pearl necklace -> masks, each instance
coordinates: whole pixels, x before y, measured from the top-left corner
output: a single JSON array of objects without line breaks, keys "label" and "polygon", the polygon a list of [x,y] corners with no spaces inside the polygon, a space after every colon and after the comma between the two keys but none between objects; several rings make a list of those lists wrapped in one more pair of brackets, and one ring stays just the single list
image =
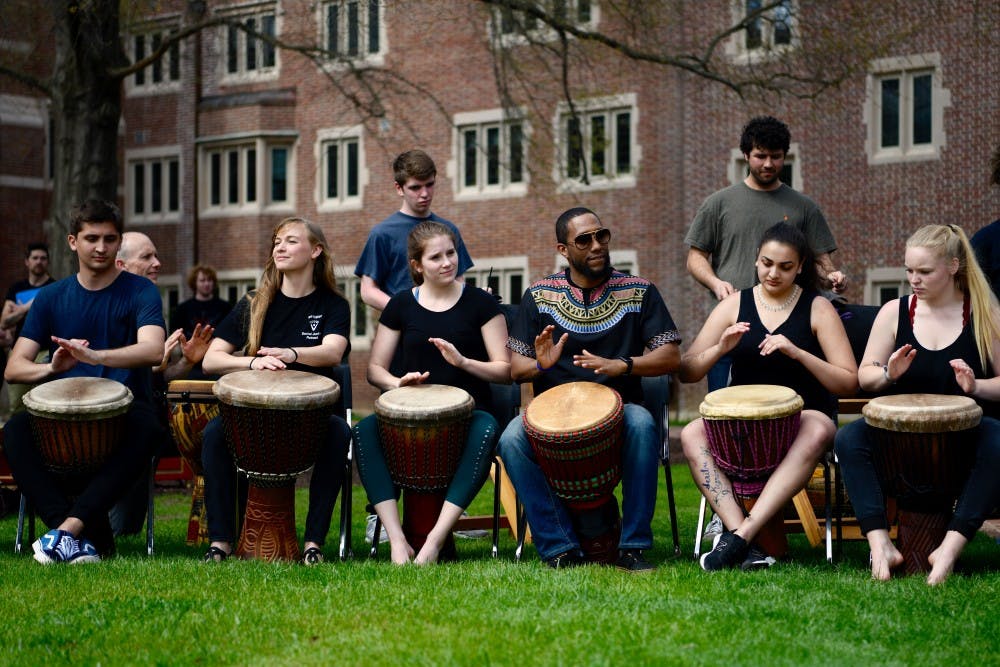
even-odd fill
[{"label": "pearl necklace", "polygon": [[759,285],[755,288],[757,301],[760,306],[764,309],[771,312],[779,312],[787,309],[798,296],[801,291],[800,285],[795,284],[791,293],[787,299],[781,304],[777,306],[770,305],[763,300],[762,293],[762,287]]}]

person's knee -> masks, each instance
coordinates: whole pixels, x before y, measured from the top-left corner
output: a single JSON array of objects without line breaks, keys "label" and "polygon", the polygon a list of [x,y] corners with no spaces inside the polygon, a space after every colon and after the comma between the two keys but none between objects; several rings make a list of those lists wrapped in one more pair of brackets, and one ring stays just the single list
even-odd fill
[{"label": "person's knee", "polygon": [[515,417],[508,424],[500,436],[497,446],[497,450],[502,459],[507,460],[510,458],[527,454],[526,449],[527,440],[523,429],[523,425],[520,417]]},{"label": "person's knee", "polygon": [[704,429],[704,425],[701,419],[696,419],[685,426],[681,431],[680,438],[682,449],[686,457],[691,460],[698,456],[702,450],[706,447],[706,438]]}]

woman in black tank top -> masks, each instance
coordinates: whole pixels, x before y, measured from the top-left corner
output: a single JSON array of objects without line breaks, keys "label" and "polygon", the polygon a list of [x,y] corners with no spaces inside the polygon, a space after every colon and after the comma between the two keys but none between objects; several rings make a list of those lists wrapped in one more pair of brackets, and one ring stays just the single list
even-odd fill
[{"label": "woman in black tank top", "polygon": [[678,377],[684,382],[698,382],[718,359],[727,353],[733,358],[732,385],[767,384],[791,387],[804,401],[799,430],[785,456],[764,484],[751,513],[747,516],[733,486],[708,448],[708,439],[702,419],[693,420],[681,433],[681,440],[694,480],[726,528],[711,552],[701,557],[702,568],[709,571],[738,566],[745,570],[770,566],[775,559],[754,542],[762,527],[803,488],[835,435],[833,395],[849,395],[857,392],[856,365],[846,333],[833,305],[816,292],[817,277],[814,257],[803,234],[789,224],[779,223],[765,232],[758,250],[756,263],[759,285],[728,296],[715,308],[682,361]]},{"label": "woman in black tank top", "polygon": [[[993,403],[1000,399],[1000,311],[963,230],[954,225],[928,225],[917,230],[907,241],[905,256],[906,275],[913,294],[883,305],[874,323],[859,371],[861,389],[876,393],[929,393],[971,396],[983,406],[985,415],[995,411]],[[976,440],[976,459],[954,511],[944,540],[928,557],[930,572],[926,581],[934,586],[947,578],[966,543],[973,538],[983,521],[1000,503],[1000,421],[984,415],[973,436]],[[883,492],[873,464],[871,430],[861,419],[841,429],[836,438],[836,449],[842,468],[845,484],[861,528],[870,545],[872,578],[889,580],[892,570],[903,563],[903,556],[890,539]]]}]

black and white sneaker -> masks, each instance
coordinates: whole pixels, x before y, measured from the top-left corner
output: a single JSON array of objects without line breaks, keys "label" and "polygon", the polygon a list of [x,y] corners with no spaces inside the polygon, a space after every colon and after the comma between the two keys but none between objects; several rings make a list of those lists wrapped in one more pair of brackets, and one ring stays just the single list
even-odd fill
[{"label": "black and white sneaker", "polygon": [[554,569],[562,569],[584,565],[586,560],[583,554],[580,550],[570,550],[545,560],[545,564]]},{"label": "black and white sneaker", "polygon": [[713,550],[702,555],[700,561],[701,568],[706,571],[715,571],[732,568],[742,563],[749,550],[749,546],[745,540],[731,532],[725,530],[715,541]]},{"label": "black and white sneaker", "polygon": [[750,571],[763,569],[767,569],[776,563],[776,559],[770,556],[756,545],[752,545],[741,565],[741,570],[746,571]]}]

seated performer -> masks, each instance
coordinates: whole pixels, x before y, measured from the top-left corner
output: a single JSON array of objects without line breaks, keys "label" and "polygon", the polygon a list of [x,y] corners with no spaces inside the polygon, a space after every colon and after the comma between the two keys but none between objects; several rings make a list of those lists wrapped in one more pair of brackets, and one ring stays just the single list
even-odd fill
[{"label": "seated performer", "polygon": [[[5,376],[8,381],[34,384],[64,377],[105,377],[122,383],[133,392],[133,400],[127,413],[124,441],[73,500],[64,492],[63,484],[46,469],[34,443],[27,413],[16,414],[5,426],[5,449],[16,481],[50,530],[33,544],[34,558],[41,563],[70,562],[95,562],[115,551],[107,512],[147,468],[156,448],[165,436],[151,403],[150,369],[161,361],[165,335],[160,296],[152,282],[116,268],[114,259],[122,238],[122,218],[117,206],[108,201],[88,200],[73,211],[68,242],[80,262],[78,273],[41,290],[36,297],[7,366]],[[34,362],[43,345],[51,350],[50,363]]]},{"label": "seated performer", "polygon": [[753,541],[763,526],[803,488],[835,435],[836,401],[833,395],[851,395],[857,390],[856,367],[848,338],[834,306],[817,292],[818,279],[814,257],[803,234],[789,224],[779,223],[766,230],[756,254],[757,286],[731,294],[716,306],[682,360],[678,375],[682,382],[700,381],[719,358],[727,354],[733,359],[731,385],[770,384],[790,387],[804,400],[799,431],[784,458],[769,477],[751,512],[747,515],[730,482],[709,451],[703,419],[695,419],[682,430],[681,440],[694,480],[726,528],[712,550],[701,557],[701,568],[710,571],[739,566],[745,570],[769,567],[775,560]]},{"label": "seated performer", "polygon": [[[975,432],[976,460],[960,496],[943,542],[927,557],[931,568],[926,583],[936,585],[947,579],[965,545],[973,538],[986,517],[1000,502],[1000,422],[995,417],[1000,391],[1000,310],[963,231],[957,225],[928,225],[917,230],[906,242],[905,270],[913,294],[885,304],[877,315],[859,371],[861,389],[879,394],[926,393],[971,396],[983,406],[985,414]],[[871,576],[878,580],[889,580],[892,569],[903,563],[903,556],[891,541],[882,488],[872,462],[871,428],[859,419],[838,431],[835,445],[849,498],[871,549]]]},{"label": "seated performer", "polygon": [[[296,217],[283,219],[274,229],[271,255],[267,262],[258,289],[239,302],[218,328],[203,361],[204,372],[219,375],[247,369],[263,372],[279,372],[287,368],[332,377],[334,369],[349,352],[350,307],[337,288],[332,255],[322,230],[310,221]],[[202,458],[210,546],[203,559],[207,562],[223,561],[231,554],[235,535],[236,468],[225,440],[221,419],[217,417],[207,424],[203,432]],[[331,416],[326,440],[320,448],[310,482],[309,504],[304,535],[303,563],[310,566],[324,561],[322,551],[341,483],[350,430],[343,418]]]},{"label": "seated performer", "polygon": [[[355,427],[359,473],[371,503],[386,529],[393,563],[435,563],[458,518],[476,495],[486,479],[493,457],[498,425],[490,413],[490,382],[510,383],[510,369],[506,323],[494,297],[459,280],[455,234],[441,222],[419,222],[408,236],[408,254],[414,287],[391,298],[381,316],[372,348],[368,372],[369,383],[383,390],[423,383],[449,385],[466,390],[477,404],[459,466],[447,492],[443,508],[420,551],[416,553],[402,529],[394,487],[380,443],[375,414],[363,420]],[[397,377],[387,369],[399,350],[403,376]]]},{"label": "seated performer", "polygon": [[[556,250],[567,260],[569,269],[533,283],[525,292],[508,341],[513,379],[532,382],[536,396],[549,388],[571,381],[593,381],[616,389],[625,403],[622,460],[623,506],[617,568],[632,572],[651,571],[654,567],[641,553],[652,547],[651,521],[655,505],[660,446],[653,417],[642,405],[641,376],[656,376],[675,371],[680,359],[680,336],[656,287],[647,280],[615,271],[610,263],[609,246],[611,234],[593,211],[579,206],[566,211],[556,220]],[[499,452],[525,510],[539,556],[554,569],[586,563],[566,505],[554,495],[526,436],[520,416],[509,423],[499,441]]]}]

